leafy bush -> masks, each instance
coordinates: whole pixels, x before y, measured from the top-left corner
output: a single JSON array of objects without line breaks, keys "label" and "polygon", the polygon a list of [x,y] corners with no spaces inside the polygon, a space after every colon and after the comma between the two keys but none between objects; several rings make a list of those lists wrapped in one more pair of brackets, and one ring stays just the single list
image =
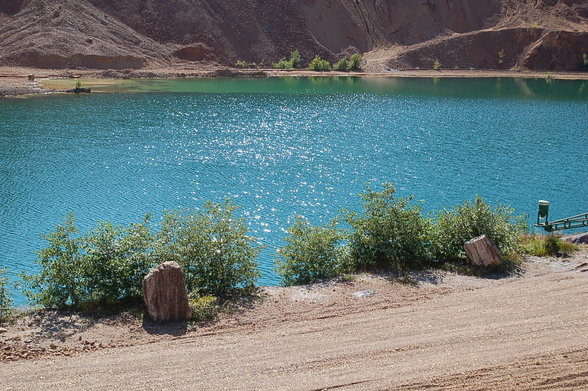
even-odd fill
[{"label": "leafy bush", "polygon": [[329,61],[322,59],[318,54],[310,63],[308,67],[309,70],[318,71],[330,71],[331,69],[331,65]]},{"label": "leafy bush", "polygon": [[346,56],[344,57],[339,60],[333,65],[333,69],[337,71],[348,71],[350,68],[350,63]]},{"label": "leafy bush", "polygon": [[87,296],[83,300],[95,305],[111,307],[117,307],[120,301],[140,300],[142,296],[142,279],[154,265],[153,250],[153,237],[148,227],[150,217],[148,215],[142,223],[131,223],[128,227],[116,226],[108,222],[103,222],[83,238],[82,245],[84,252],[82,277],[86,286]]},{"label": "leafy bush", "polygon": [[291,68],[292,68],[296,69],[301,68],[302,64],[301,63],[301,59],[300,54],[298,50],[295,50],[291,52],[290,58],[289,62],[290,61]]},{"label": "leafy bush", "polygon": [[301,67],[301,59],[300,54],[298,50],[295,50],[291,52],[290,57],[288,60],[285,58],[281,58],[279,61],[272,64],[272,67],[276,69],[296,69]]},{"label": "leafy bush", "polygon": [[418,206],[409,206],[412,196],[407,198],[396,198],[394,186],[388,183],[380,193],[369,189],[361,195],[363,202],[363,214],[348,213],[347,220],[353,229],[349,237],[349,246],[350,256],[355,268],[361,270],[372,270],[376,269],[395,270],[422,266],[430,260],[431,234],[431,223],[422,216]]},{"label": "leafy bush", "polygon": [[224,204],[207,202],[204,212],[179,211],[165,214],[156,244],[156,255],[160,262],[175,261],[184,269],[187,290],[200,296],[211,295],[224,298],[236,293],[246,293],[252,290],[259,275],[256,259],[262,247],[255,245],[255,239],[247,235],[248,230],[243,219],[236,219],[232,216],[238,208],[227,199]]},{"label": "leafy bush", "polygon": [[6,276],[7,268],[2,268],[4,269],[0,269],[0,322],[4,321],[11,315],[12,311],[12,300],[8,291],[9,280]]},{"label": "leafy bush", "polygon": [[348,66],[348,69],[352,71],[357,71],[361,70],[362,57],[360,53],[356,53],[351,56]]},{"label": "leafy bush", "polygon": [[292,69],[292,63],[284,58],[282,58],[277,62],[273,63],[272,66],[275,69]]},{"label": "leafy bush", "polygon": [[362,56],[357,53],[352,55],[350,59],[346,57],[341,58],[337,62],[333,64],[332,68],[337,71],[357,71],[361,69]]},{"label": "leafy bush", "polygon": [[278,250],[279,259],[276,259],[277,271],[283,278],[283,285],[307,284],[322,279],[333,277],[345,271],[344,259],[340,245],[343,235],[336,227],[336,220],[325,226],[313,226],[305,219],[298,217],[288,231],[290,235],[285,238],[287,244]]},{"label": "leafy bush", "polygon": [[55,231],[47,235],[40,236],[48,242],[48,247],[37,252],[37,263],[41,268],[40,274],[30,275],[22,274],[25,285],[24,293],[30,300],[47,308],[64,308],[70,305],[77,306],[83,299],[85,289],[81,280],[83,269],[82,255],[80,251],[80,238],[74,236],[78,231],[73,213],[69,213],[63,224],[56,226]]},{"label": "leafy bush", "polygon": [[457,261],[467,259],[464,248],[464,243],[485,233],[496,245],[503,255],[507,256],[517,250],[518,236],[522,232],[524,224],[523,216],[513,216],[514,210],[508,206],[498,205],[492,208],[478,195],[473,202],[466,201],[462,204],[449,210],[444,209],[438,214],[435,237],[435,253],[437,258],[444,261]]},{"label": "leafy bush", "polygon": [[85,236],[76,236],[78,232],[73,214],[69,213],[63,224],[57,226],[54,232],[42,236],[48,243],[48,247],[37,252],[37,262],[41,268],[40,274],[29,275],[23,274],[26,289],[25,293],[33,302],[48,308],[63,308],[86,309],[96,306],[117,307],[119,303],[140,299],[142,279],[153,265],[151,254],[152,237],[148,227],[149,216],[141,223],[133,223],[127,228],[106,223],[102,223]]},{"label": "leafy bush", "polygon": [[58,225],[53,233],[41,236],[48,242],[48,247],[39,251],[37,261],[41,269],[40,274],[22,275],[25,287],[24,293],[33,302],[47,308],[67,308],[90,310],[96,307],[114,308],[142,299],[142,279],[156,264],[167,261],[177,261],[185,271],[188,291],[193,291],[199,295],[212,294],[223,297],[236,292],[245,292],[253,288],[259,274],[255,260],[261,249],[253,245],[254,240],[246,235],[247,229],[242,219],[233,219],[233,212],[238,208],[227,201],[223,204],[207,203],[205,212],[190,214],[178,212],[165,214],[161,229],[155,236],[149,228],[150,215],[140,223],[132,223],[127,227],[117,226],[104,221],[84,236],[80,236],[72,213],[68,214],[63,224]]},{"label": "leafy bush", "polygon": [[90,309],[96,307],[114,307],[140,299],[143,278],[158,262],[177,261],[185,272],[188,291],[193,291],[197,294],[212,294],[223,297],[238,291],[246,291],[252,288],[259,274],[255,261],[260,249],[253,245],[254,240],[246,235],[247,229],[242,219],[233,219],[234,206],[228,200],[223,204],[206,203],[206,212],[191,213],[166,213],[160,231],[154,236],[149,229],[149,215],[140,223],[132,223],[127,227],[117,226],[104,221],[84,236],[79,236],[74,217],[70,212],[63,224],[57,226],[54,232],[43,236],[49,245],[38,253],[37,263],[41,266],[41,273],[32,275],[22,274],[26,289],[25,294],[34,302],[48,308],[59,308]]},{"label": "leafy bush", "polygon": [[191,309],[192,313],[192,320],[197,321],[211,320],[220,309],[218,298],[214,296],[209,295],[200,297],[194,294],[189,294],[189,305]]},{"label": "leafy bush", "polygon": [[437,71],[441,70],[442,66],[439,60],[437,59],[436,59],[433,64],[433,69]]}]

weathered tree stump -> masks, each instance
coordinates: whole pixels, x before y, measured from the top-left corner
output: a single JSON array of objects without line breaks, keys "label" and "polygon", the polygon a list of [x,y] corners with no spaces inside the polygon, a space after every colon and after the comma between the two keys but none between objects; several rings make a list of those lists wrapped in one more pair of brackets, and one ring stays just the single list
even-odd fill
[{"label": "weathered tree stump", "polygon": [[494,243],[486,234],[471,240],[465,243],[464,247],[469,259],[473,264],[487,266],[501,265],[504,261],[499,251]]},{"label": "weathered tree stump", "polygon": [[155,321],[161,322],[166,321],[177,321],[188,320],[192,314],[188,302],[183,271],[176,262],[165,262],[154,269],[144,278],[142,286],[145,304],[150,317]]}]

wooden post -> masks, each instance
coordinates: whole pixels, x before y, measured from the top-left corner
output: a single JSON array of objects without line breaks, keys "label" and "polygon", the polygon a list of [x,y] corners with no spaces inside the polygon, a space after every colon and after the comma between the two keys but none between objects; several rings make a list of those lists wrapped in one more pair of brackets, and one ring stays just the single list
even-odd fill
[{"label": "wooden post", "polygon": [[488,266],[501,265],[504,261],[499,251],[496,246],[486,234],[471,240],[465,243],[464,247],[469,259],[473,264],[478,265]]}]

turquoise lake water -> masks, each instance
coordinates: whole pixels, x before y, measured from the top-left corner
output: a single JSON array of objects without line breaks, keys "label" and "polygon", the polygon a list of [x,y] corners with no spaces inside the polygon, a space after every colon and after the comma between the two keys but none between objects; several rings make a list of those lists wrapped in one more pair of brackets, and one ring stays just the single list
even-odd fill
[{"label": "turquoise lake water", "polygon": [[[102,218],[124,224],[152,211],[157,220],[165,209],[202,206],[205,200],[222,201],[227,195],[240,205],[253,234],[269,247],[261,254],[262,286],[280,283],[273,270],[273,257],[295,215],[304,215],[314,223],[326,222],[344,208],[358,208],[359,194],[368,183],[394,182],[401,195],[414,194],[428,212],[455,205],[478,194],[492,203],[500,202],[513,205],[519,214],[528,214],[533,221],[539,199],[550,199],[552,219],[588,211],[588,188],[585,168],[588,161],[588,82],[509,79],[432,79],[288,78],[253,80],[231,79],[175,81],[129,81],[108,88],[114,92],[76,96],[62,95],[0,100],[0,267],[7,266],[12,279],[18,271],[35,271],[35,251],[44,246],[39,234],[48,232],[73,210],[83,232]],[[24,298],[15,291],[15,303],[24,305]]]}]

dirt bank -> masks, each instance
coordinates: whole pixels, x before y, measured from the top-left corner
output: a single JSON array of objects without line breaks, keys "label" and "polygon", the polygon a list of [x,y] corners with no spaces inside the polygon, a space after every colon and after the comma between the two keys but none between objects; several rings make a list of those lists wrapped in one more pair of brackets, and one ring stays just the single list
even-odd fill
[{"label": "dirt bank", "polygon": [[0,340],[7,347],[17,336],[22,344],[48,344],[47,353],[36,359],[0,363],[0,373],[3,389],[14,390],[39,388],[45,390],[167,389],[314,390],[452,389],[471,390],[487,389],[520,390],[524,389],[581,390],[588,381],[588,321],[586,309],[588,273],[588,250],[584,249],[570,259],[531,258],[526,264],[524,273],[500,279],[467,277],[439,271],[414,274],[406,278],[410,283],[393,282],[384,277],[360,275],[352,281],[303,287],[264,289],[259,298],[232,314],[224,314],[217,321],[190,329],[181,324],[161,326],[141,322],[132,317],[91,321],[73,317],[58,316],[28,319],[0,334]]},{"label": "dirt bank", "polygon": [[8,0],[0,3],[0,66],[31,66],[43,68],[142,69],[146,67],[182,67],[212,64],[233,65],[239,59],[268,65],[298,48],[305,63],[318,54],[332,61],[345,53],[361,52],[365,54],[364,68],[370,72],[412,68],[431,69],[436,58],[447,69],[521,69],[571,71],[587,70],[588,66],[583,55],[588,53],[588,4],[583,0],[429,0],[416,2],[412,0],[379,1],[317,0],[243,0],[235,1],[211,0],[169,0],[164,2],[153,0]]}]

